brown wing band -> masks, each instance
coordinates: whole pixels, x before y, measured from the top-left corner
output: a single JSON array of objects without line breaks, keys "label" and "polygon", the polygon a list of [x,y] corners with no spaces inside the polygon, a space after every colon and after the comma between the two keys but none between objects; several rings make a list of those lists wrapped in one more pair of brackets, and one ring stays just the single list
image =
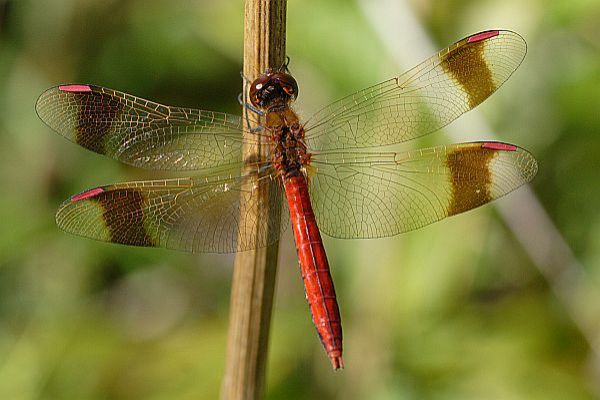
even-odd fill
[{"label": "brown wing band", "polygon": [[455,151],[447,155],[446,164],[450,171],[451,188],[452,192],[448,211],[448,215],[454,215],[474,208],[487,203],[493,199],[490,190],[492,180],[492,176],[489,168],[489,164],[497,152],[497,149],[481,146],[472,146],[474,147],[459,148]]},{"label": "brown wing band", "polygon": [[119,119],[119,116],[125,105],[107,95],[93,91],[73,93],[77,98],[77,102],[79,107],[77,129],[76,143],[90,150],[100,154],[105,154],[106,136],[112,128],[111,122]]},{"label": "brown wing band", "polygon": [[472,42],[468,42],[465,38],[465,43],[442,56],[442,66],[446,72],[452,76],[461,86],[468,96],[470,109],[476,107],[493,93],[497,88],[493,80],[491,72],[485,60],[483,51],[486,44],[486,40]]},{"label": "brown wing band", "polygon": [[89,199],[95,201],[102,207],[103,213],[103,218],[108,229],[109,229],[111,242],[140,246],[155,246],[144,225],[145,216],[143,210],[143,195],[137,190],[129,188],[127,189],[114,189],[100,192]]}]

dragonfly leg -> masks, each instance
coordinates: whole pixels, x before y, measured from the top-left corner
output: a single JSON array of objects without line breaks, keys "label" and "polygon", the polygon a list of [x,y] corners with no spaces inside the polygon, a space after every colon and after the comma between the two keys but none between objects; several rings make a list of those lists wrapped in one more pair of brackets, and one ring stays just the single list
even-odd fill
[{"label": "dragonfly leg", "polygon": [[288,68],[289,65],[291,60],[289,56],[287,55],[286,54],[286,59],[284,63],[282,65],[275,69],[274,70],[281,73],[282,72],[288,73],[289,74],[290,72]]},{"label": "dragonfly leg", "polygon": [[[265,115],[266,114],[262,111],[258,109],[249,103],[245,102],[242,98],[241,92],[238,96],[238,102],[244,107],[260,116],[261,116]],[[252,127],[249,120],[247,112],[245,116],[245,117],[247,128],[250,133],[257,133],[262,131],[264,127],[260,126]]]},{"label": "dragonfly leg", "polygon": [[243,81],[244,85],[243,93],[238,94],[238,101],[240,105],[253,112],[260,116],[264,116],[265,112],[255,107],[247,101],[248,93],[249,92],[248,87],[251,82],[249,78],[244,75],[243,71],[240,71],[240,75]]},{"label": "dragonfly leg", "polygon": [[244,75],[243,71],[240,71],[240,76],[241,76],[244,83],[245,88],[246,90],[246,86],[251,83],[251,80],[247,77]]},{"label": "dragonfly leg", "polygon": [[264,116],[265,112],[255,107],[251,104],[247,102],[242,98],[243,94],[241,92],[238,96],[238,101],[240,105],[253,112],[260,116]]},{"label": "dragonfly leg", "polygon": [[253,134],[257,134],[263,131],[265,129],[261,126],[252,127],[248,126],[248,128],[249,132]]},{"label": "dragonfly leg", "polygon": [[[253,112],[259,116],[263,116],[266,114],[262,111],[255,107],[247,101],[248,87],[250,80],[244,75],[243,71],[240,71],[240,75],[242,78],[244,85],[243,93],[238,94],[238,101],[240,105],[248,110]],[[250,121],[246,112],[245,118],[248,131],[252,133],[256,133],[261,131],[263,127],[251,127]]]}]

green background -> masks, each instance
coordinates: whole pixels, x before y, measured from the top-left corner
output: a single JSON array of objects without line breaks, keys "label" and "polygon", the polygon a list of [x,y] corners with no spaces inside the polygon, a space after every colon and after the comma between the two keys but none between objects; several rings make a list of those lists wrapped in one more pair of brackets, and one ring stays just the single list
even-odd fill
[{"label": "green background", "polygon": [[[500,139],[528,148],[539,161],[539,172],[531,186],[580,264],[562,266],[568,273],[547,280],[492,205],[399,237],[362,241],[326,240],[344,323],[346,370],[333,373],[311,323],[289,229],[282,241],[268,365],[267,399],[586,399],[600,396],[600,212],[600,134],[600,4],[597,0],[553,1],[532,0],[412,1],[411,10],[439,49],[471,33],[490,28],[508,28],[523,34],[530,49],[523,65],[499,92],[478,109]],[[218,396],[224,365],[232,255],[191,255],[158,249],[140,249],[100,243],[64,234],[54,226],[54,211],[65,198],[90,187],[149,175],[79,148],[50,131],[35,115],[34,102],[43,89],[61,83],[95,83],[168,104],[240,113],[236,98],[241,89],[243,6],[242,0],[23,0],[0,2],[0,382],[0,399],[212,399]],[[397,66],[359,4],[350,1],[289,0],[287,52],[300,87],[299,112],[305,117],[327,102],[393,76],[412,66]],[[420,141],[422,145],[449,143],[453,140],[441,132]],[[490,138],[491,132],[467,131],[469,140]],[[411,41],[399,36],[400,46],[410,47]]]}]

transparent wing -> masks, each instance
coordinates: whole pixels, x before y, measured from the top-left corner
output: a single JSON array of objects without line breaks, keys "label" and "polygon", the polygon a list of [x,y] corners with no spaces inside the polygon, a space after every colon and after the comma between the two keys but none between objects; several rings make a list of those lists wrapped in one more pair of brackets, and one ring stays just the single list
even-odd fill
[{"label": "transparent wing", "polygon": [[497,142],[473,142],[400,153],[389,152],[383,153],[346,152],[342,151],[313,155],[314,174],[310,178],[310,193],[318,225],[324,233],[337,238],[373,238],[389,236],[416,229],[442,219],[477,207],[508,193],[532,179],[537,171],[537,164],[532,155],[525,150],[513,145]]},{"label": "transparent wing", "polygon": [[465,38],[447,48],[400,76],[362,90],[329,105],[318,112],[305,124],[308,147],[313,150],[346,149],[397,144],[436,131],[483,101],[504,83],[521,63],[526,53],[526,43],[520,35],[509,31],[486,31]]},{"label": "transparent wing", "polygon": [[40,118],[51,128],[69,140],[97,153],[106,155],[130,165],[147,169],[170,170],[195,170],[226,165],[241,161],[242,129],[240,118],[229,114],[185,108],[166,106],[111,89],[89,85],[65,85],[49,89],[40,96],[36,104],[36,110]]},{"label": "transparent wing", "polygon": [[[270,179],[272,171],[265,171],[261,173],[242,176],[225,173],[198,177],[121,183],[94,188],[72,197],[63,203],[56,215],[57,225],[67,232],[103,241],[137,246],[160,247],[193,252],[210,252],[223,253],[248,250],[264,246],[278,239],[281,231],[288,224],[279,224],[280,215],[286,215],[279,180]],[[269,215],[257,215],[252,210],[257,206],[269,205]]]}]

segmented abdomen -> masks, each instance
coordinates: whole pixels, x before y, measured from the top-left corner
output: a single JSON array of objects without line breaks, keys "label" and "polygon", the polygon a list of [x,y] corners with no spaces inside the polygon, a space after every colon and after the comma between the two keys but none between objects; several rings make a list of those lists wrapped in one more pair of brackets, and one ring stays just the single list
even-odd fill
[{"label": "segmented abdomen", "polygon": [[305,288],[306,296],[313,319],[314,324],[334,369],[343,368],[342,351],[342,332],[340,315],[333,283],[325,251],[310,201],[306,179],[303,174],[298,173],[284,177],[284,183],[298,256]]}]

